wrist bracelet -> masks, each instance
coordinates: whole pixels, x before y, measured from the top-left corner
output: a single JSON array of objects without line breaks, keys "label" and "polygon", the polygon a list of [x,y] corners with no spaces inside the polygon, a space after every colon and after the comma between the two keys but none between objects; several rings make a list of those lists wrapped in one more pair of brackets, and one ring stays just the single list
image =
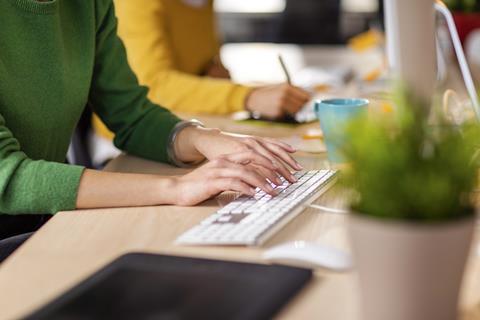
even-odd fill
[{"label": "wrist bracelet", "polygon": [[199,161],[186,163],[178,159],[175,150],[175,143],[178,136],[180,132],[184,129],[188,127],[206,127],[199,121],[194,119],[189,121],[182,121],[176,124],[172,130],[169,137],[169,141],[167,149],[167,154],[169,162],[174,165],[178,167],[185,168],[193,167],[203,162],[204,160]]}]

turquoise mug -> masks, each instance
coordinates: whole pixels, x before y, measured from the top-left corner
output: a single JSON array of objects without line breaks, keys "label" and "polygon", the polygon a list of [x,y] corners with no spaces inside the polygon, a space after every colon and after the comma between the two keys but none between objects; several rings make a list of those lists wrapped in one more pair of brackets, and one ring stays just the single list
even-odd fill
[{"label": "turquoise mug", "polygon": [[345,162],[340,150],[341,148],[347,141],[345,130],[345,125],[352,119],[367,111],[369,103],[368,99],[328,99],[315,101],[314,107],[316,115],[319,120],[327,150],[329,161],[337,164]]}]

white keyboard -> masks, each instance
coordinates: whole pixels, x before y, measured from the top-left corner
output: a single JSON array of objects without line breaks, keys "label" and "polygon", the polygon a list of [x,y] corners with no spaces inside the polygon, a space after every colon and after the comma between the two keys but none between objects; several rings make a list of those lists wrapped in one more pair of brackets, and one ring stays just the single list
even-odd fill
[{"label": "white keyboard", "polygon": [[302,211],[307,206],[330,187],[335,182],[336,171],[330,170],[316,170],[305,172],[298,172],[294,174],[299,180],[292,184],[282,178],[283,184],[279,186],[271,185],[280,192],[277,196],[273,197],[258,189],[254,197],[242,196],[225,206],[179,237],[176,242],[180,244],[195,245],[260,245],[284,226]]}]

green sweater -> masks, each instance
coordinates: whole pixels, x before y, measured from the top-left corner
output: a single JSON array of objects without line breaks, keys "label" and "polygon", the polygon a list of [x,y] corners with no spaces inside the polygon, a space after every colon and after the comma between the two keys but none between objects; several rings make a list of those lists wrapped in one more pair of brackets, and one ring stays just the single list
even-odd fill
[{"label": "green sweater", "polygon": [[51,0],[43,3],[33,0],[0,0],[0,212],[6,214],[52,213],[62,210],[74,210],[80,177],[84,168],[76,166],[63,164],[72,134],[79,118],[86,105],[90,104],[107,126],[116,134],[114,142],[117,147],[132,154],[158,161],[167,161],[167,149],[169,134],[179,119],[165,109],[153,104],[146,98],[147,90],[139,85],[135,76],[127,64],[125,50],[116,33],[117,25],[112,0]]}]

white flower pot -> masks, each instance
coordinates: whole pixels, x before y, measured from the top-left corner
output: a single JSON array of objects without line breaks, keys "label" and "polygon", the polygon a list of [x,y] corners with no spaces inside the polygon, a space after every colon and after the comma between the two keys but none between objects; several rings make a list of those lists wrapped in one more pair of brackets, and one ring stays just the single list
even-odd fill
[{"label": "white flower pot", "polygon": [[464,270],[472,239],[475,222],[474,217],[446,223],[405,223],[368,218],[358,215],[351,215],[349,219],[349,231],[355,265],[359,276],[363,320],[451,320],[457,318],[458,298]]}]

